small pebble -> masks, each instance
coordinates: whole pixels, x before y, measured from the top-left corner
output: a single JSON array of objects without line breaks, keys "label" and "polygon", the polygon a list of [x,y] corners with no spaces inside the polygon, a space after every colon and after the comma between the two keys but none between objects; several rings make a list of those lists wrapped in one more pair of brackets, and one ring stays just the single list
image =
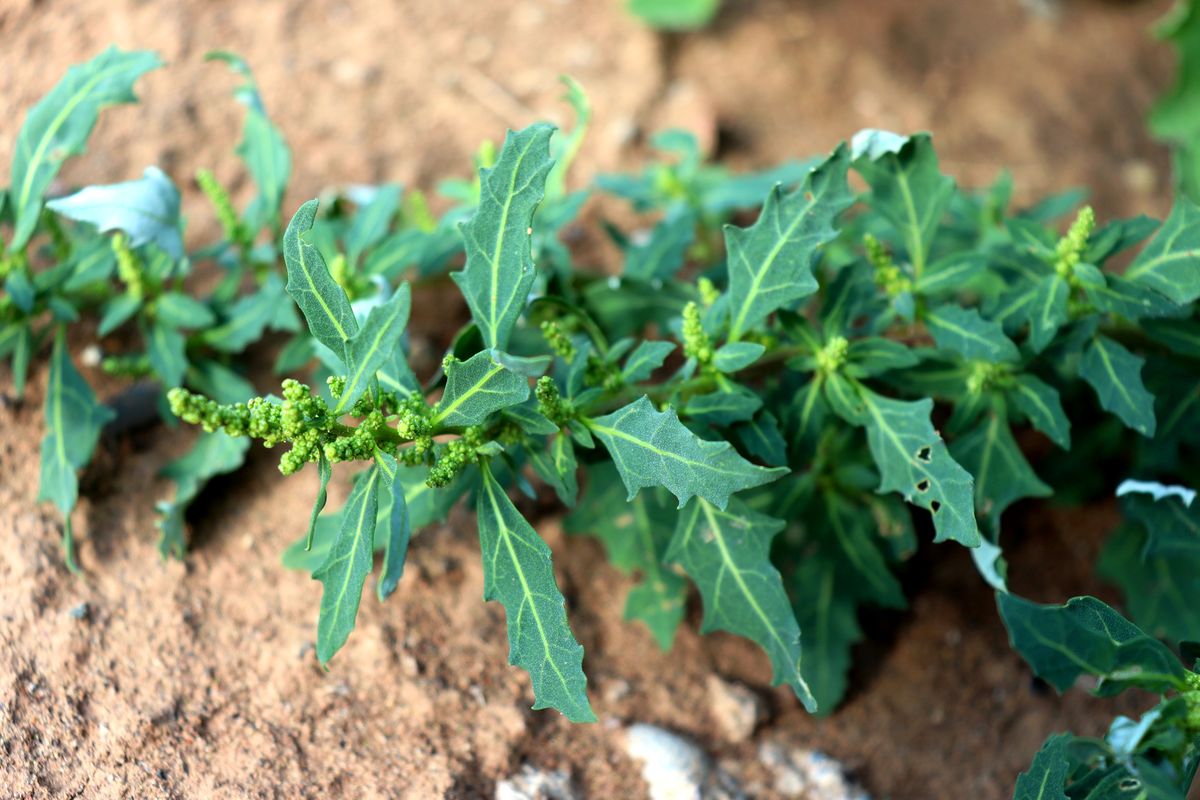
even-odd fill
[{"label": "small pebble", "polygon": [[89,615],[89,605],[86,601],[73,607],[67,612],[70,617],[76,620],[85,620]]},{"label": "small pebble", "polygon": [[525,763],[518,774],[498,783],[495,792],[495,800],[574,800],[578,797],[572,785],[569,774],[563,771],[542,771],[531,765]]},{"label": "small pebble", "polygon": [[731,743],[740,743],[750,738],[765,712],[761,699],[751,690],[743,685],[726,681],[714,675],[710,675],[707,682],[710,714],[724,738]]}]

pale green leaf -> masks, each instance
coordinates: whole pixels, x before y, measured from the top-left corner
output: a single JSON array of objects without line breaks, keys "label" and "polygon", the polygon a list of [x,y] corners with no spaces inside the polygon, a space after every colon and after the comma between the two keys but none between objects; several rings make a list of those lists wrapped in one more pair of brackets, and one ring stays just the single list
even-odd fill
[{"label": "pale green leaf", "polygon": [[1031,302],[1025,310],[1030,325],[1029,346],[1038,354],[1048,346],[1061,326],[1068,321],[1068,301],[1070,290],[1067,282],[1056,275],[1047,275],[1040,280],[1032,294]]},{"label": "pale green leaf", "polygon": [[509,131],[494,168],[480,170],[481,192],[480,203],[474,215],[460,226],[467,256],[463,270],[452,274],[469,306],[487,348],[505,349],[516,322],[523,310],[535,277],[531,248],[531,227],[534,213],[543,196],[546,179],[552,164],[548,145],[555,128],[546,124],[536,124],[517,132]]},{"label": "pale green leaf", "polygon": [[524,669],[530,674],[535,696],[534,709],[555,708],[574,722],[596,721],[586,693],[586,678],[582,670],[583,650],[569,629],[564,599],[555,582],[550,550],[512,503],[485,463],[481,467],[482,481],[477,500],[477,514],[484,569],[484,599],[501,601],[506,611],[510,649],[509,663]]},{"label": "pale green leaf", "polygon": [[548,449],[533,448],[529,450],[530,461],[537,475],[554,489],[560,500],[568,507],[574,507],[578,491],[577,466],[572,440],[568,434],[558,432],[550,439]]},{"label": "pale green leaf", "polygon": [[392,183],[370,188],[370,200],[359,207],[351,220],[350,226],[345,235],[346,258],[350,265],[357,265],[362,254],[380,242],[388,232],[391,223],[400,207],[402,188],[399,184]]},{"label": "pale green leaf", "polygon": [[636,239],[626,247],[623,273],[626,277],[647,282],[655,280],[664,281],[673,277],[684,265],[687,252],[695,237],[696,221],[692,214],[678,207],[666,215],[649,233],[643,242]]},{"label": "pale green leaf", "polygon": [[1153,437],[1156,426],[1154,398],[1146,389],[1142,381],[1141,370],[1146,360],[1133,354],[1122,345],[1106,336],[1095,336],[1087,348],[1080,363],[1080,374],[1094,389],[1102,407],[1117,416],[1129,427],[1147,437]]},{"label": "pale green leaf", "polygon": [[647,397],[643,397],[608,415],[587,421],[587,428],[603,442],[619,471],[631,498],[643,487],[662,486],[676,496],[681,508],[694,494],[724,508],[734,492],[773,481],[788,471],[783,468],[763,468],[746,461],[728,443],[702,440],[680,423],[673,408],[657,412]]},{"label": "pale green leaf", "polygon": [[373,550],[381,469],[373,466],[358,478],[341,512],[341,524],[326,560],[313,574],[313,578],[321,582],[323,586],[319,615],[316,651],[321,665],[326,665],[344,644],[354,628],[365,580],[373,565]]},{"label": "pale green leaf", "polygon": [[303,313],[313,336],[348,364],[347,344],[358,330],[358,324],[345,290],[334,281],[325,262],[316,247],[301,237],[313,227],[318,207],[318,200],[310,200],[297,210],[284,234],[283,246],[288,278],[286,289]]},{"label": "pale green leaf", "polygon": [[734,500],[724,510],[699,497],[680,513],[680,517],[665,558],[681,565],[699,588],[704,602],[705,614],[702,631],[723,630],[752,639],[766,651],[772,664],[774,685],[786,683],[810,712],[816,710],[816,702],[801,673],[801,633],[779,575],[769,558],[771,540],[784,526],[784,522],[748,510],[740,501]]},{"label": "pale green leaf", "polygon": [[763,405],[762,398],[749,388],[734,384],[725,389],[690,397],[683,410],[684,416],[722,426],[750,420]]},{"label": "pale green leaf", "polygon": [[187,329],[205,328],[215,323],[215,317],[208,305],[179,292],[167,292],[160,296],[155,304],[155,311],[159,319],[171,327]]},{"label": "pale green leaf", "polygon": [[729,274],[730,340],[736,341],[773,312],[815,292],[818,284],[811,271],[819,257],[822,246],[837,236],[833,220],[854,201],[845,179],[849,163],[847,150],[842,146],[808,175],[802,185],[788,193],[777,184],[768,195],[759,219],[749,228],[725,227]]},{"label": "pale green leaf", "polygon": [[270,274],[257,292],[239,297],[229,308],[224,322],[201,333],[198,338],[206,345],[222,352],[238,353],[261,338],[265,329],[272,323],[281,305],[289,304],[283,283],[277,275]]},{"label": "pale green leaf", "polygon": [[311,551],[319,517],[327,502],[328,493],[327,491],[329,482],[332,476],[332,466],[322,447],[318,449],[318,489],[310,515],[309,523],[305,538],[305,549]]},{"label": "pale green leaf", "polygon": [[46,203],[47,209],[75,221],[91,224],[101,233],[121,231],[128,235],[131,246],[136,247],[152,242],[175,260],[184,257],[180,215],[180,195],[172,181],[158,167],[145,168],[142,178],[117,184],[90,186],[66,197],[55,199]]},{"label": "pale green leaf", "polygon": [[765,346],[756,342],[730,342],[720,347],[714,354],[712,364],[719,371],[726,373],[736,372],[749,366],[759,359],[766,350]]},{"label": "pale green leaf", "polygon": [[690,30],[703,27],[711,21],[719,8],[721,0],[627,0],[627,6],[630,12],[641,19],[644,23],[654,28],[666,30]]},{"label": "pale green leaf", "polygon": [[381,451],[376,451],[376,467],[381,471],[382,485],[380,490],[390,493],[390,501],[386,522],[384,545],[384,555],[381,572],[377,584],[377,597],[382,602],[394,592],[403,574],[412,528],[406,496],[408,489],[402,479],[401,467],[395,458]]},{"label": "pale green leaf", "polygon": [[505,368],[493,360],[491,353],[483,350],[464,362],[454,361],[447,366],[447,380],[445,393],[433,411],[433,425],[450,426],[468,426],[481,423],[492,413],[524,402],[530,395],[529,383],[526,378]]},{"label": "pale green leaf", "polygon": [[111,47],[89,61],[71,67],[64,78],[40,101],[31,109],[18,135],[13,159],[10,200],[13,207],[14,229],[8,252],[15,252],[25,247],[37,226],[44,195],[66,158],[81,153],[102,109],[110,105],[137,102],[132,87],[140,76],[162,64],[158,56],[150,51],[122,51]]},{"label": "pale green leaf", "polygon": [[635,383],[645,380],[650,377],[653,372],[660,367],[666,359],[676,348],[674,343],[658,340],[642,340],[626,360],[622,370],[622,380],[627,383]]},{"label": "pale green leaf", "polygon": [[158,320],[143,327],[143,334],[151,367],[166,388],[181,386],[188,367],[186,356],[186,339],[182,333]]},{"label": "pale green leaf", "polygon": [[1035,376],[1021,373],[1007,393],[1016,411],[1040,431],[1065,450],[1070,448],[1070,423],[1065,414],[1058,391]]}]

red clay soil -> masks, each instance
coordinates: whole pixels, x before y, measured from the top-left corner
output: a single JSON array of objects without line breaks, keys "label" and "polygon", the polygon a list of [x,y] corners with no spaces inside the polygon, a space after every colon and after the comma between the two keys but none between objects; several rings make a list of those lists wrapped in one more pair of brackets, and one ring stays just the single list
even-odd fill
[{"label": "red clay soil", "polygon": [[[625,582],[590,541],[564,538],[552,516],[538,526],[551,545],[602,723],[576,727],[547,712],[533,713],[527,678],[507,665],[503,610],[484,602],[473,519],[463,511],[415,540],[401,588],[384,606],[365,595],[357,631],[326,674],[311,653],[320,585],[281,567],[278,556],[305,526],[315,478],[282,479],[265,451],[203,494],[187,562],[161,563],[154,548],[153,502],[171,493],[156,471],[188,446],[192,432],[158,426],[104,444],[85,478],[76,523],[84,575],[73,578],[62,565],[56,513],[35,503],[45,359],[35,367],[26,401],[0,403],[0,798],[491,797],[496,782],[526,763],[569,770],[587,798],[637,798],[647,790],[618,739],[623,723],[651,722],[691,735],[751,783],[769,783],[754,755],[759,742],[777,740],[822,750],[844,761],[877,798],[1002,798],[1047,733],[1066,729],[1099,733],[1116,708],[1111,702],[1041,691],[1006,643],[990,593],[960,549],[925,547],[909,575],[912,611],[869,618],[845,705],[830,718],[814,720],[784,691],[771,690],[765,656],[735,636],[696,636],[697,606],[671,655],[659,654],[646,630],[618,619]],[[1015,0],[883,0],[864,3],[733,1],[710,32],[662,39],[636,26],[613,0],[385,2],[174,2],[30,0],[0,7],[0,117],[11,121],[0,139],[0,164],[8,163],[19,119],[67,66],[110,43],[159,49],[171,66],[144,80],[144,105],[107,112],[87,155],[65,170],[66,183],[126,179],[157,162],[183,183],[202,165],[248,191],[229,152],[239,136],[240,110],[227,96],[233,80],[200,56],[213,47],[240,51],[255,67],[270,109],[294,146],[296,166],[289,206],[329,184],[397,180],[424,187],[463,170],[479,141],[541,116],[563,118],[556,75],[568,71],[587,85],[597,112],[579,175],[637,163],[643,133],[667,123],[695,126],[734,164],[756,165],[825,150],[863,126],[933,130],[946,169],[973,185],[1010,166],[1022,197],[1076,185],[1091,185],[1100,214],[1162,213],[1170,201],[1165,156],[1145,135],[1141,119],[1169,74],[1170,58],[1145,32],[1163,3],[1067,2],[1057,20],[1033,14]],[[1085,513],[1021,508],[1012,514],[1014,583],[1026,594],[1048,602],[1086,591],[1112,597],[1092,576],[1094,557],[1115,516],[1107,506]],[[708,709],[707,678],[712,674],[748,684],[767,701],[769,716],[750,743],[724,745]],[[202,232],[210,215],[189,187],[184,208]],[[87,373],[106,396],[121,387]],[[11,375],[2,367],[0,390],[11,396]]]}]

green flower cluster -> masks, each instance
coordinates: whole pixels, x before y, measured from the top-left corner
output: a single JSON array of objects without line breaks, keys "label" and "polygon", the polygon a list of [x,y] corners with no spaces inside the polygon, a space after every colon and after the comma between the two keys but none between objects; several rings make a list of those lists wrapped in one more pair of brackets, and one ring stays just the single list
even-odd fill
[{"label": "green flower cluster", "polygon": [[487,441],[482,427],[473,426],[464,430],[461,437],[451,441],[440,447],[430,468],[426,482],[431,488],[440,488],[448,485],[469,465],[476,462],[479,457],[479,450]]},{"label": "green flower cluster", "polygon": [[117,274],[122,283],[126,285],[128,294],[135,299],[143,299],[149,294],[151,287],[139,258],[132,248],[128,236],[123,233],[117,233],[112,237],[111,245],[117,261]]},{"label": "green flower cluster", "polygon": [[101,369],[105,374],[113,376],[133,379],[146,377],[153,374],[153,369],[147,354],[130,354],[126,355],[106,356],[101,362]]},{"label": "green flower cluster", "polygon": [[1066,234],[1056,245],[1055,271],[1060,277],[1068,282],[1073,288],[1077,286],[1078,281],[1074,274],[1074,268],[1080,261],[1087,246],[1087,242],[1095,228],[1096,218],[1093,209],[1089,206],[1083,206]]},{"label": "green flower cluster", "polygon": [[548,320],[541,323],[540,328],[542,334],[554,354],[569,364],[573,361],[577,353],[576,347],[562,327],[557,321]]},{"label": "green flower cluster", "polygon": [[1187,704],[1188,712],[1187,718],[1185,723],[1188,729],[1196,735],[1200,735],[1200,673],[1191,672],[1186,676],[1186,681],[1190,689],[1182,694]]},{"label": "green flower cluster", "polygon": [[826,343],[824,347],[815,354],[817,369],[825,375],[836,373],[845,364],[849,347],[849,341],[843,336],[834,336]]},{"label": "green flower cluster", "polygon": [[213,173],[206,169],[201,169],[196,174],[196,183],[212,205],[225,236],[229,241],[238,244],[246,244],[248,238],[244,227],[227,191],[218,181]]},{"label": "green flower cluster", "polygon": [[715,352],[710,338],[703,326],[700,308],[695,302],[689,302],[684,308],[682,314],[682,333],[684,354],[688,357],[694,359],[702,368],[711,367]]},{"label": "green flower cluster", "polygon": [[576,411],[572,403],[568,400],[562,397],[556,384],[550,376],[542,376],[538,381],[535,388],[535,395],[538,405],[538,411],[549,420],[562,427],[575,417]]},{"label": "green flower cluster", "polygon": [[881,242],[873,235],[868,233],[862,238],[867,257],[875,272],[875,282],[885,293],[889,298],[912,291],[913,287],[911,279],[903,272]]}]

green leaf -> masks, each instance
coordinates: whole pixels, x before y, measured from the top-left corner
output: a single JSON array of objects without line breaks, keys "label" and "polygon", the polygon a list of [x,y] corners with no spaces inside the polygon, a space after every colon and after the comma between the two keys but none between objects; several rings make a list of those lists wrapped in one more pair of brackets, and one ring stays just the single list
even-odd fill
[{"label": "green leaf", "polygon": [[184,376],[188,368],[186,356],[186,340],[182,333],[159,320],[143,328],[143,334],[151,367],[166,389],[182,385]]},{"label": "green leaf", "polygon": [[702,632],[720,629],[752,639],[767,652],[773,667],[773,685],[788,684],[810,713],[816,710],[816,702],[801,673],[801,634],[778,572],[769,559],[771,541],[784,526],[784,522],[748,510],[740,501],[734,500],[723,510],[699,496],[680,515],[666,558],[681,565],[699,588],[704,602],[705,614]]},{"label": "green leaf", "polygon": [[30,363],[32,358],[35,345],[35,337],[31,326],[27,323],[22,323],[15,326],[14,340],[12,346],[12,354],[11,367],[13,375],[13,394],[19,399],[24,397],[24,391]]},{"label": "green leaf", "polygon": [[484,599],[501,601],[506,611],[510,649],[509,663],[524,669],[530,674],[535,696],[534,709],[555,708],[573,722],[588,722],[596,719],[586,694],[586,678],[582,670],[583,650],[571,633],[565,611],[565,601],[555,582],[550,550],[508,498],[485,462],[481,467],[482,482],[477,498],[477,514],[484,569]]},{"label": "green leaf", "polygon": [[454,361],[446,366],[447,379],[445,392],[434,410],[432,419],[434,426],[468,426],[481,423],[492,413],[524,402],[530,395],[528,379],[496,363],[489,352],[483,350],[464,362]]},{"label": "green leaf", "polygon": [[950,447],[951,454],[974,478],[976,508],[981,515],[990,521],[992,531],[999,531],[1000,516],[1013,503],[1026,497],[1046,497],[1052,494],[1051,488],[1037,477],[1013,437],[1007,422],[1001,414],[993,412],[986,415],[977,427],[955,440]]},{"label": "green leaf", "polygon": [[654,28],[665,30],[691,30],[703,27],[711,21],[719,8],[721,0],[627,0],[627,6],[630,13],[638,17],[646,24]]},{"label": "green leaf", "polygon": [[122,51],[112,47],[85,63],[70,68],[64,78],[30,110],[18,136],[13,158],[10,200],[14,215],[13,237],[8,245],[9,252],[16,252],[24,248],[37,227],[44,195],[66,158],[81,153],[103,107],[136,101],[132,86],[140,76],[162,64],[158,56],[150,51]]},{"label": "green leaf", "polygon": [[1064,790],[1069,774],[1070,765],[1067,749],[1073,738],[1071,734],[1064,733],[1050,736],[1036,755],[1029,770],[1020,774],[1017,780],[1013,800],[1068,800]]},{"label": "green leaf", "polygon": [[1030,303],[1026,311],[1030,325],[1029,346],[1038,354],[1048,346],[1061,326],[1068,321],[1068,302],[1070,291],[1068,284],[1056,275],[1049,275],[1042,278],[1036,286]]},{"label": "green leaf", "polygon": [[301,238],[303,234],[312,229],[318,206],[318,200],[310,200],[298,209],[287,228],[283,241],[284,254],[288,277],[286,290],[300,308],[314,337],[349,364],[347,344],[358,330],[358,324],[346,293],[333,279],[324,260],[315,246]]},{"label": "green leaf", "polygon": [[155,307],[158,317],[166,324],[175,328],[195,329],[208,327],[215,322],[215,316],[207,305],[188,296],[177,292],[167,292],[158,298]]},{"label": "green leaf", "polygon": [[935,542],[952,539],[968,547],[976,547],[981,540],[974,512],[974,489],[972,476],[952,458],[945,444],[930,422],[933,400],[904,401],[887,398],[862,387],[860,394],[864,409],[869,449],[881,473],[880,492],[898,491],[909,503],[931,510],[936,533]]},{"label": "green leaf", "polygon": [[549,142],[555,128],[546,124],[536,124],[517,132],[509,131],[494,168],[480,170],[481,194],[479,207],[471,219],[459,225],[467,255],[463,270],[452,274],[467,302],[487,348],[505,349],[514,326],[524,307],[535,277],[531,248],[531,227],[534,213],[543,196],[546,179],[553,162],[549,154]]},{"label": "green leaf", "polygon": [[823,164],[812,171],[801,186],[787,194],[780,185],[773,187],[755,224],[747,228],[725,227],[728,256],[730,316],[730,341],[736,341],[773,312],[815,292],[819,285],[811,273],[823,246],[838,236],[832,222],[854,201],[845,179],[849,163],[846,148],[840,147]]},{"label": "green leaf", "polygon": [[55,338],[44,407],[46,431],[41,444],[39,500],[52,502],[64,516],[63,544],[68,565],[74,570],[72,528],[70,514],[78,500],[78,483],[77,472],[89,462],[102,429],[115,415],[109,408],[98,403],[91,389],[72,364],[66,345],[65,329],[59,328]]},{"label": "green leaf", "polygon": [[315,533],[320,515],[326,505],[328,495],[327,491],[329,482],[332,476],[332,466],[324,452],[324,448],[318,448],[318,474],[319,486],[311,513],[308,527],[305,538],[305,550],[311,550]]},{"label": "green leaf", "polygon": [[535,436],[556,434],[560,430],[559,426],[552,422],[539,412],[535,401],[529,401],[523,404],[512,406],[503,410],[503,415],[515,421],[525,433]]},{"label": "green leaf", "polygon": [[264,331],[273,321],[282,304],[288,304],[282,281],[276,275],[270,274],[257,292],[243,296],[230,306],[224,322],[201,333],[198,339],[206,345],[225,353],[239,353],[262,337]]},{"label": "green leaf", "polygon": [[623,273],[626,277],[647,282],[654,280],[664,281],[672,278],[684,265],[687,252],[695,237],[696,221],[694,216],[684,208],[676,208],[668,213],[650,232],[645,241],[635,241],[626,247]]},{"label": "green leaf", "polygon": [[662,489],[641,492],[626,503],[625,492],[617,470],[609,463],[598,463],[587,470],[587,487],[576,509],[565,518],[564,527],[568,533],[590,535],[602,540],[611,563],[625,575],[638,573],[642,579],[630,589],[624,609],[624,619],[639,620],[647,626],[662,650],[669,651],[686,610],[687,582],[664,564],[666,550],[679,513]]},{"label": "green leaf", "polygon": [[349,265],[357,265],[362,254],[380,242],[388,232],[391,222],[399,209],[403,188],[398,184],[391,183],[369,189],[370,200],[358,208],[351,221],[349,229],[345,236],[346,257]]},{"label": "green leaf", "polygon": [[333,410],[335,414],[345,414],[368,388],[377,371],[385,365],[400,346],[410,312],[410,289],[408,283],[402,283],[387,301],[371,309],[363,326],[352,336],[347,345],[348,370],[345,387]]},{"label": "green leaf", "polygon": [[577,475],[577,464],[571,439],[569,435],[559,432],[550,439],[548,451],[535,448],[529,450],[531,463],[537,475],[554,489],[559,498],[566,506],[571,507],[575,505],[578,490]]},{"label": "green leaf", "polygon": [[1058,391],[1033,375],[1020,374],[1007,394],[1017,412],[1026,419],[1038,430],[1064,449],[1070,449],[1070,424],[1063,409]]},{"label": "green leaf", "polygon": [[1145,389],[1141,376],[1141,369],[1146,360],[1131,353],[1122,345],[1102,335],[1094,337],[1086,350],[1080,363],[1080,375],[1093,387],[1103,408],[1119,417],[1127,426],[1147,437],[1153,437],[1156,426],[1154,407],[1154,397]]},{"label": "green leaf", "polygon": [[1162,532],[1146,525],[1123,525],[1109,537],[1096,562],[1097,574],[1120,589],[1131,617],[1144,631],[1158,638],[1174,642],[1200,639],[1200,557],[1182,551],[1154,553],[1151,549]]},{"label": "green leaf", "polygon": [[1062,605],[1040,605],[1006,593],[997,593],[997,601],[1013,647],[1019,651],[1037,674],[1061,692],[1073,686],[1080,675],[1091,675],[1101,679],[1094,693],[1100,696],[1112,696],[1131,686],[1159,693],[1182,689],[1186,670],[1168,647],[1147,635],[1107,605],[1093,597],[1077,597]]},{"label": "green leaf", "polygon": [[117,329],[135,315],[143,307],[141,298],[128,294],[123,294],[112,298],[104,304],[96,333],[102,338]]},{"label": "green leaf", "polygon": [[259,90],[249,65],[237,55],[223,51],[213,51],[205,55],[206,60],[222,61],[246,81],[234,91],[235,98],[247,108],[241,140],[235,150],[246,165],[258,190],[254,200],[246,215],[251,228],[256,230],[265,225],[277,231],[281,217],[282,205],[291,170],[291,153],[281,132],[269,119]]},{"label": "green leaf", "polygon": [[735,384],[724,390],[720,390],[701,395],[695,395],[689,398],[683,412],[688,417],[721,426],[750,420],[763,404],[761,397],[749,388]]},{"label": "green leaf", "polygon": [[1126,279],[1152,288],[1179,304],[1191,303],[1200,297],[1200,206],[1181,195],[1176,201],[1171,213],[1155,237],[1141,252],[1124,273]]},{"label": "green leaf", "polygon": [[401,473],[399,464],[392,456],[381,451],[376,451],[376,466],[382,472],[383,490],[390,491],[391,501],[388,515],[382,569],[377,585],[377,598],[382,602],[394,592],[403,574],[409,542],[411,537],[411,521],[406,500],[406,486],[402,480],[397,479]]},{"label": "green leaf", "polygon": [[160,475],[177,483],[173,500],[159,503],[157,509],[161,516],[156,523],[160,533],[158,548],[163,560],[172,557],[182,560],[186,551],[185,514],[189,505],[199,494],[207,482],[216,476],[234,471],[243,464],[251,441],[247,438],[233,438],[222,431],[202,432],[191,449],[183,456],[170,462],[161,470]]},{"label": "green leaf", "polygon": [[983,318],[978,311],[948,304],[929,311],[925,317],[926,326],[939,347],[955,352],[969,360],[979,360],[993,363],[1002,362],[1017,362],[1019,355],[1016,345],[1004,334],[1001,324]]},{"label": "green leaf", "polygon": [[666,358],[677,348],[673,342],[657,340],[642,340],[627,359],[622,370],[622,380],[627,383],[635,383],[648,379],[655,370],[661,367]]},{"label": "green leaf", "polygon": [[788,471],[783,468],[763,468],[746,461],[728,443],[702,440],[680,423],[673,407],[661,412],[645,396],[608,415],[586,421],[587,428],[601,439],[617,467],[631,500],[642,487],[662,486],[676,496],[682,508],[693,495],[704,498],[721,508],[725,508],[732,493],[773,481]]},{"label": "green leaf", "polygon": [[851,146],[854,166],[871,188],[866,203],[891,225],[903,246],[918,281],[923,277],[933,240],[955,191],[955,181],[940,172],[937,159],[928,133],[905,137],[881,131],[866,130],[854,135]]},{"label": "green leaf", "polygon": [[847,373],[854,377],[868,377],[892,370],[907,368],[918,364],[920,359],[909,347],[900,342],[879,337],[873,337],[852,341],[847,351]]},{"label": "green leaf", "polygon": [[323,584],[318,623],[316,653],[321,664],[326,665],[344,644],[354,627],[365,579],[372,567],[374,536],[377,520],[378,494],[381,470],[375,465],[358,477],[341,513],[341,526],[326,560],[313,574],[313,578]]},{"label": "green leaf", "polygon": [[159,168],[151,166],[145,169],[142,178],[128,182],[87,187],[71,195],[47,202],[46,207],[55,213],[73,220],[94,225],[100,233],[121,231],[129,235],[130,245],[135,248],[151,242],[175,259],[181,259],[184,254],[180,215],[180,195],[172,181]]},{"label": "green leaf", "polygon": [[770,466],[784,466],[787,462],[787,444],[780,432],[778,422],[771,412],[764,410],[752,419],[733,428],[732,432],[746,452]]},{"label": "green leaf", "polygon": [[718,348],[713,357],[713,367],[724,373],[733,373],[745,368],[754,363],[765,351],[765,346],[759,343],[751,342],[730,342]]}]

